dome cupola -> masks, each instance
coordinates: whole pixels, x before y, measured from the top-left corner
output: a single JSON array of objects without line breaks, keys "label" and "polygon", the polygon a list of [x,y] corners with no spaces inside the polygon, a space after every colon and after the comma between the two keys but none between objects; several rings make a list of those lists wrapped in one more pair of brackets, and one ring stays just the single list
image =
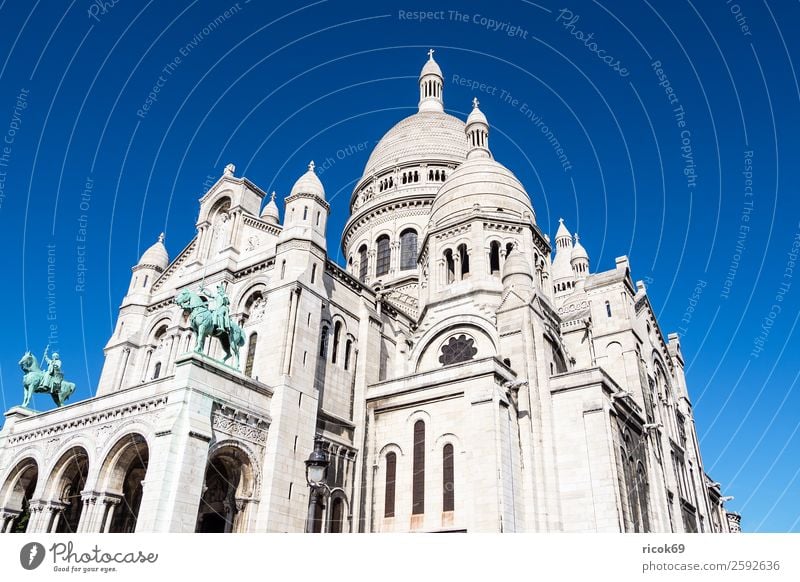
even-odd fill
[{"label": "dome cupola", "polygon": [[477,98],[473,98],[473,107],[472,111],[468,117],[465,128],[469,150],[467,154],[467,159],[484,158],[492,158],[488,145],[488,141],[489,127],[487,118],[481,111],[478,106],[479,102]]},{"label": "dome cupola", "polygon": [[164,243],[165,235],[162,231],[156,242],[143,253],[136,267],[149,267],[153,268],[159,272],[163,272],[169,264],[168,254]]},{"label": "dome cupola", "polygon": [[262,219],[273,224],[279,224],[279,210],[277,205],[275,202],[276,192],[273,191],[271,195],[270,201],[266,204],[261,213],[260,216]]},{"label": "dome cupola", "polygon": [[419,81],[420,94],[419,107],[419,112],[430,111],[443,112],[443,76],[440,68],[433,57],[434,50],[430,49],[428,52],[429,59],[425,64],[420,74]]}]

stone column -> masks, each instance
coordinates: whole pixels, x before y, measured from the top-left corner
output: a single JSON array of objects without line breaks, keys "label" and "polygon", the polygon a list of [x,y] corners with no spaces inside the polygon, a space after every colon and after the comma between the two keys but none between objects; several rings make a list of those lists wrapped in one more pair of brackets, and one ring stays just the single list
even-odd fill
[{"label": "stone column", "polygon": [[175,357],[176,359],[177,346],[179,342],[179,338],[177,334],[173,333],[170,337],[170,345],[168,353],[168,358],[164,365],[164,376],[169,375],[173,371],[174,367]]},{"label": "stone column", "polygon": [[81,501],[83,505],[78,526],[78,533],[93,532],[99,531],[95,526],[99,518],[96,514],[101,512],[97,512],[97,505],[98,495],[93,491],[81,491]]},{"label": "stone column", "polygon": [[48,524],[44,523],[45,519],[45,515],[49,517],[49,513],[44,511],[47,503],[43,500],[32,500],[29,502],[30,516],[28,524],[26,529],[26,533],[45,533]]},{"label": "stone column", "polygon": [[145,359],[141,375],[141,382],[143,383],[147,381],[147,374],[152,355],[153,351],[152,348],[147,348],[146,352]]},{"label": "stone column", "polygon": [[123,498],[106,495],[103,499],[104,513],[101,531],[104,533],[109,533],[112,524],[116,509],[122,501]]},{"label": "stone column", "polygon": [[[60,519],[62,519],[62,511],[67,505],[61,502],[51,501],[47,503],[47,507],[44,515],[47,520],[47,533],[53,533],[57,532]],[[80,533],[80,523],[79,521],[78,530]],[[83,513],[82,511],[81,520],[83,517]]]},{"label": "stone column", "polygon": [[17,512],[10,510],[3,509],[5,510],[0,510],[0,531],[3,533],[10,533],[13,528],[14,523],[16,518],[21,515],[21,512]]},{"label": "stone column", "polygon": [[123,347],[123,362],[120,368],[119,373],[119,379],[116,385],[116,392],[122,389],[124,385],[125,372],[126,372],[131,351],[129,346]]}]

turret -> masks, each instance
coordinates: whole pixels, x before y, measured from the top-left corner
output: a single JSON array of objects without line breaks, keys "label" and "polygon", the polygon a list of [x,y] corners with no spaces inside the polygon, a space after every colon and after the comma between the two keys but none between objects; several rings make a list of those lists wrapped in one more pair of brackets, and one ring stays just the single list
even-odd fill
[{"label": "turret", "polygon": [[439,66],[433,58],[434,49],[430,49],[428,53],[429,59],[424,66],[420,74],[419,83],[420,91],[419,112],[434,111],[441,112],[444,110],[443,105],[443,77],[442,72]]},{"label": "turret", "polygon": [[581,245],[578,233],[575,233],[574,240],[574,246],[571,253],[571,264],[574,277],[579,280],[585,279],[589,273],[589,257],[585,248]]},{"label": "turret", "polygon": [[161,232],[157,241],[144,252],[141,257],[136,266],[132,267],[132,277],[127,295],[144,294],[149,294],[151,288],[154,281],[162,274],[169,264],[168,254],[164,244],[165,235]]},{"label": "turret", "polygon": [[574,286],[575,278],[572,267],[571,262],[573,247],[573,238],[564,224],[563,219],[559,219],[559,227],[555,237],[556,251],[552,266],[552,276],[554,288],[556,295],[571,291]]},{"label": "turret", "polygon": [[489,129],[488,120],[478,107],[479,103],[478,98],[473,98],[473,109],[467,120],[465,130],[470,148],[467,154],[467,159],[484,158],[492,158],[491,153],[489,149],[488,142]]},{"label": "turret", "polygon": [[310,240],[322,249],[326,248],[325,233],[330,207],[326,201],[324,187],[315,172],[315,165],[312,160],[308,166],[308,171],[297,180],[285,202],[284,228],[279,241],[300,238]]},{"label": "turret", "polygon": [[513,287],[528,288],[533,288],[533,276],[530,265],[523,254],[519,249],[515,246],[506,258],[502,271],[502,282],[505,289]]},{"label": "turret", "polygon": [[279,224],[280,220],[279,215],[279,210],[275,202],[276,192],[273,191],[270,198],[270,201],[266,204],[261,212],[260,217],[262,219],[273,224]]}]

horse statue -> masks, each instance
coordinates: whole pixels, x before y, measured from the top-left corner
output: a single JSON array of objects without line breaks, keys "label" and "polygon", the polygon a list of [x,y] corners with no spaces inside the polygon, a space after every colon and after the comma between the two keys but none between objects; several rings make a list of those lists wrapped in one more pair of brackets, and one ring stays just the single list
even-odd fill
[{"label": "horse statue", "polygon": [[234,356],[235,368],[239,369],[239,348],[245,344],[244,331],[226,315],[222,317],[215,317],[216,310],[209,309],[207,302],[199,295],[185,288],[175,297],[174,302],[186,311],[189,311],[190,323],[193,331],[197,334],[197,338],[194,350],[197,353],[202,353],[207,335],[219,339],[225,354],[221,362],[225,364],[230,357]]},{"label": "horse statue", "polygon": [[41,369],[36,358],[30,351],[27,350],[19,362],[20,367],[24,373],[23,381],[24,393],[24,400],[21,406],[27,408],[34,393],[49,393],[58,407],[63,406],[75,389],[75,383],[63,380],[56,382],[47,382],[47,372]]}]

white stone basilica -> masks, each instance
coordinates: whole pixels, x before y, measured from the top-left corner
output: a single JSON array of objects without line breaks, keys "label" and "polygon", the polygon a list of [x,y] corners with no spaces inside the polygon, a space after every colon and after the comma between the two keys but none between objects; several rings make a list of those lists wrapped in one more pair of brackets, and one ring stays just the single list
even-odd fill
[{"label": "white stone basilica", "polygon": [[[201,199],[196,236],[170,261],[162,237],[142,255],[120,308],[116,329],[108,342],[96,397],[42,413],[19,407],[8,410],[0,437],[0,527],[7,532],[454,532],[737,532],[739,516],[724,510],[719,486],[704,473],[677,334],[663,335],[642,282],[634,283],[626,256],[605,272],[592,272],[588,252],[561,221],[554,244],[538,225],[530,197],[516,176],[491,155],[489,122],[476,103],[466,122],[444,112],[442,72],[431,54],[419,77],[419,111],[391,127],[375,148],[353,192],[342,240],[346,269],[329,259],[325,241],[330,207],[312,162],[286,197],[282,221],[275,200],[230,166]],[[240,370],[218,363],[222,351],[216,339],[208,342],[207,355],[196,353],[188,316],[173,300],[181,290],[213,289],[221,282],[230,298],[230,315],[245,330]],[[327,484],[314,496],[306,480],[306,462],[317,438],[328,457]]]}]

